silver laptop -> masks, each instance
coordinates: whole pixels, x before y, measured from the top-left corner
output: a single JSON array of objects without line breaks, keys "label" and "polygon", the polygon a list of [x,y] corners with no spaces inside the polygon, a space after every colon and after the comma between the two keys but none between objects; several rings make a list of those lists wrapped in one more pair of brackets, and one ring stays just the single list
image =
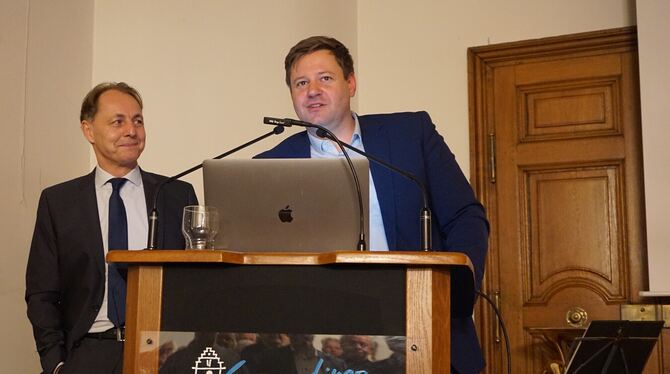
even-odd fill
[{"label": "silver laptop", "polygon": [[[359,235],[359,208],[355,185],[349,168],[345,159],[257,159],[249,160],[232,159],[228,160],[204,160],[204,182],[205,204],[218,208],[220,225],[219,232],[215,240],[215,248],[243,252],[288,251],[310,251],[317,252],[356,249]],[[360,181],[364,212],[366,240],[369,240],[368,206],[369,196],[369,167],[367,159],[352,159]]]}]

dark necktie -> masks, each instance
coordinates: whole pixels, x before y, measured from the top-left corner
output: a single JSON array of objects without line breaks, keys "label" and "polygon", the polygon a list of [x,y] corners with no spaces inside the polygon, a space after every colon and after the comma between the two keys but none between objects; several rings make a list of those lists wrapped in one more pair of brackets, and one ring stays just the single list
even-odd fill
[{"label": "dark necktie", "polygon": [[[112,186],[113,190],[109,200],[108,225],[108,250],[128,250],[128,227],[125,207],[122,199],[120,195],[120,190],[127,180],[124,178],[113,178],[108,181]],[[108,317],[113,324],[117,327],[124,326],[125,322],[125,310],[126,292],[125,269],[119,269],[118,264],[108,264]]]}]

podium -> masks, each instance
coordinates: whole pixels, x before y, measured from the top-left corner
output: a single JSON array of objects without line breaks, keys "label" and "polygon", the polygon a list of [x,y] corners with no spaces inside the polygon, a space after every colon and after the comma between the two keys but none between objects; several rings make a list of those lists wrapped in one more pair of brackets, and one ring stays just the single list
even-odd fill
[{"label": "podium", "polygon": [[281,332],[395,336],[406,336],[405,353],[406,374],[450,373],[450,319],[452,315],[462,317],[472,315],[474,303],[474,286],[473,267],[466,254],[445,252],[361,252],[343,251],[323,253],[281,252],[244,253],[215,250],[147,250],[143,251],[111,251],[107,256],[107,262],[128,264],[126,319],[126,338],[124,350],[124,373],[158,373],[158,348],[162,334],[169,331]]}]

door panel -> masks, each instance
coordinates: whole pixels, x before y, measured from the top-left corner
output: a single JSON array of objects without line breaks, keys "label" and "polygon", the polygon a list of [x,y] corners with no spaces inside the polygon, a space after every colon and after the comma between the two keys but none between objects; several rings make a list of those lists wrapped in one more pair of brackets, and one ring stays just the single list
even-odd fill
[{"label": "door panel", "polygon": [[[620,319],[620,305],[640,301],[638,294],[645,281],[642,213],[640,116],[635,28],[628,28],[469,49],[473,186],[487,207],[492,226],[490,252],[485,284],[487,293],[500,292],[501,310],[510,335],[514,373],[542,373],[549,370],[549,362],[563,362],[568,345],[592,319]],[[495,339],[493,316],[482,305],[478,324],[488,362],[487,373],[499,373],[504,368],[503,347]],[[646,373],[661,373],[662,361],[654,357],[648,366]]]}]

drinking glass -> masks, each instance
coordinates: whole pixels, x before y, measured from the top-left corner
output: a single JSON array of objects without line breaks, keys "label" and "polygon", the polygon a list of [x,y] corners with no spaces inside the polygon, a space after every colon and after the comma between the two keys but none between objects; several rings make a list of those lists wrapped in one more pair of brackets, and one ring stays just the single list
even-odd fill
[{"label": "drinking glass", "polygon": [[186,241],[186,249],[213,249],[214,241],[219,229],[219,224],[218,213],[215,207],[195,205],[184,207],[182,225],[182,232]]}]

